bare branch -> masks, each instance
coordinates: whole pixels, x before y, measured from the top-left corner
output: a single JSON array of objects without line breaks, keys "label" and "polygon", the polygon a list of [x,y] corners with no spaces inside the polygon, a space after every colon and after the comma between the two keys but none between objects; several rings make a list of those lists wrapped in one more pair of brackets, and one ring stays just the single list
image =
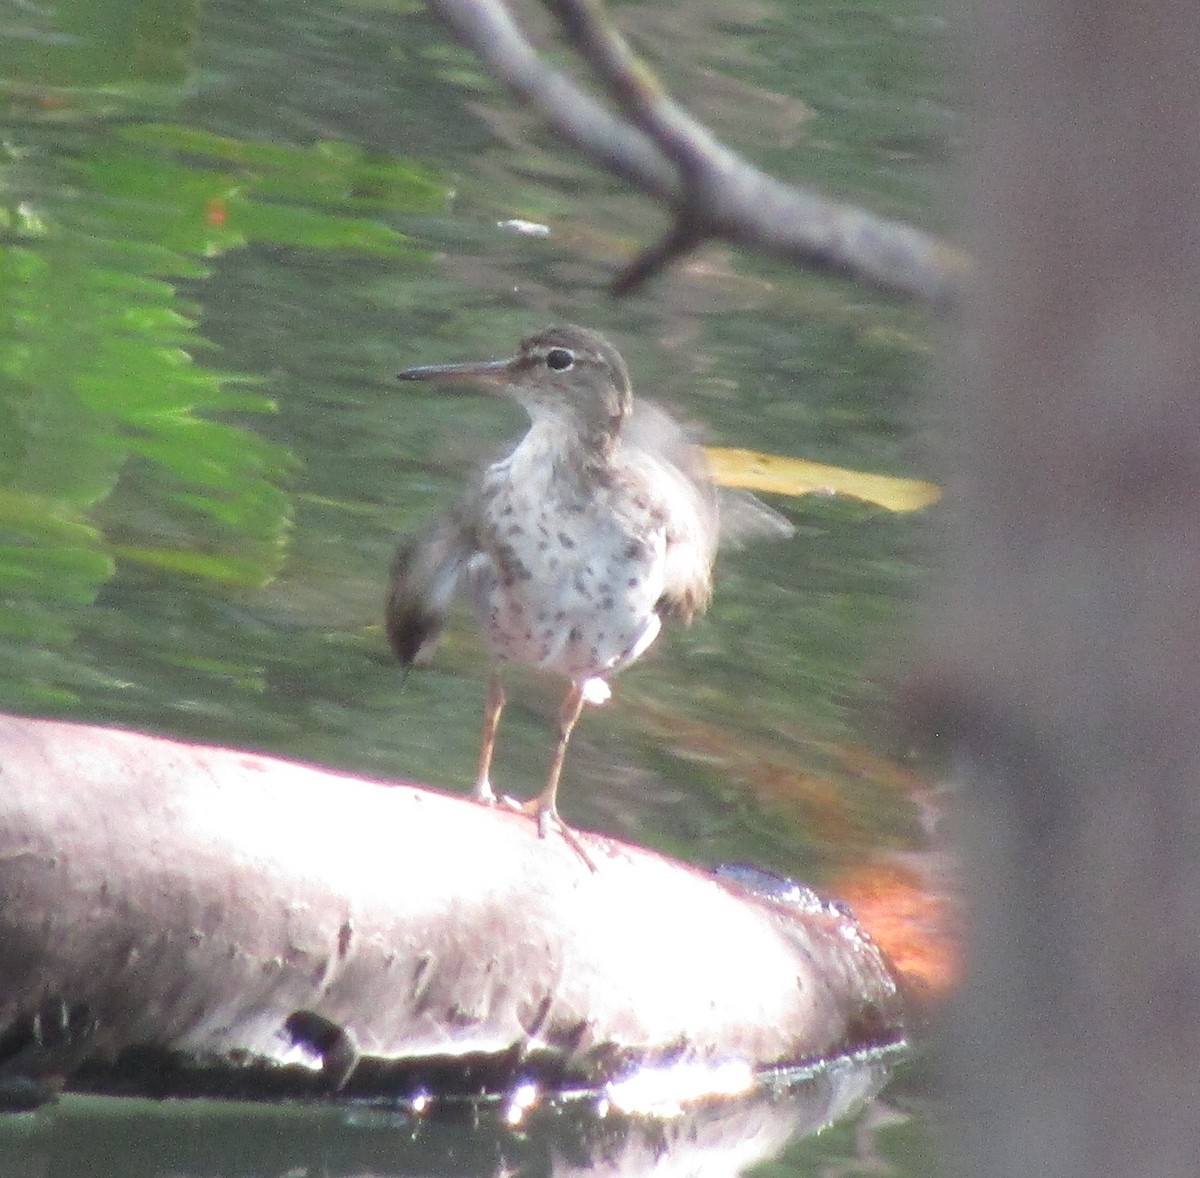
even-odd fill
[{"label": "bare branch", "polygon": [[633,292],[655,275],[663,271],[671,264],[693,251],[702,243],[703,237],[684,215],[677,220],[663,237],[637,255],[632,262],[613,279],[610,289],[615,296],[622,297]]},{"label": "bare branch", "polygon": [[545,64],[515,23],[501,0],[430,0],[431,9],[446,23],[458,40],[472,51],[495,79],[505,86],[514,97],[537,112],[550,126],[592,161],[659,200],[676,203],[683,189],[677,172],[648,138],[619,120],[564,75]]},{"label": "bare branch", "polygon": [[921,230],[786,184],[741,159],[674,102],[607,19],[596,0],[545,0],[562,24],[566,37],[592,68],[627,121],[620,120],[564,76],[545,65],[510,16],[501,0],[431,0],[431,5],[496,78],[587,157],[671,208],[674,223],[663,239],[635,260],[614,282],[614,292],[626,294],[705,239],[719,239],[816,270],[943,306],[956,300],[968,275],[968,263],[958,251]]},{"label": "bare branch", "polygon": [[682,108],[670,98],[657,79],[637,57],[614,24],[609,21],[601,5],[592,0],[545,0],[546,7],[558,17],[569,42],[593,68],[626,118],[651,138],[685,175],[694,170],[698,154],[714,157],[723,154],[732,158],[706,128],[690,118]]}]

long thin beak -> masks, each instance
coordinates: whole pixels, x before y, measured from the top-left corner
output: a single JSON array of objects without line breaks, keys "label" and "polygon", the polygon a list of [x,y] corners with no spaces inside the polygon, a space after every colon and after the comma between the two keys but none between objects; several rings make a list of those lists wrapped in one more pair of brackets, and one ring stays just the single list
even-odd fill
[{"label": "long thin beak", "polygon": [[439,381],[470,381],[493,385],[507,385],[511,367],[511,360],[496,360],[439,365],[418,366],[404,370],[396,374],[398,379],[408,381],[432,380]]}]

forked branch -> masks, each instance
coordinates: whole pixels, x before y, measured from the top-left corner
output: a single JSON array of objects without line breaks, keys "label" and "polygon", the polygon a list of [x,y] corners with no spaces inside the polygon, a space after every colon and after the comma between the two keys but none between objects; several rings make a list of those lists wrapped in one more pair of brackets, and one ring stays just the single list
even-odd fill
[{"label": "forked branch", "polygon": [[597,0],[544,0],[562,27],[566,39],[590,67],[619,114],[613,112],[544,61],[515,22],[502,0],[430,0],[431,6],[499,82],[587,158],[669,208],[673,222],[661,240],[641,252],[613,281],[614,292],[628,293],[707,240],[721,240],[821,272],[944,307],[954,303],[962,291],[970,268],[963,254],[928,233],[773,178],[733,152],[674,101],[609,20]]}]

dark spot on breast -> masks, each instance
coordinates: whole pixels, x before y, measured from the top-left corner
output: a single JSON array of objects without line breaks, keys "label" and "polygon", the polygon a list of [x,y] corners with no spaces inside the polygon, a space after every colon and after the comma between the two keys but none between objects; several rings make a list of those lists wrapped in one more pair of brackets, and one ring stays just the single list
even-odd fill
[{"label": "dark spot on breast", "polygon": [[575,643],[579,641],[582,636],[582,632],[580,627],[577,624],[576,626],[572,626],[568,634],[568,642]]},{"label": "dark spot on breast", "polygon": [[627,582],[627,586],[632,589],[638,587],[640,583],[640,579],[636,577],[630,577]]},{"label": "dark spot on breast", "polygon": [[521,524],[514,522],[508,526],[506,534],[510,536],[519,536],[524,534],[524,529]]},{"label": "dark spot on breast", "polygon": [[496,545],[494,553],[496,563],[500,573],[501,583],[506,587],[510,587],[516,579],[527,580],[531,575],[528,569],[517,555],[513,546],[506,543]]},{"label": "dark spot on breast", "polygon": [[604,611],[611,611],[614,607],[614,598],[610,595],[609,595],[602,598],[599,605],[599,608]]},{"label": "dark spot on breast", "polygon": [[538,541],[537,550],[540,552],[546,552],[549,547],[549,540],[543,539]]},{"label": "dark spot on breast", "polygon": [[503,507],[501,514],[506,517],[512,515],[514,511],[514,507],[510,502]]},{"label": "dark spot on breast", "polygon": [[576,544],[574,540],[564,532],[560,530],[557,535],[560,543],[566,549],[571,550],[575,548]]},{"label": "dark spot on breast", "polygon": [[622,555],[625,560],[629,561],[640,560],[646,555],[646,547],[641,541],[633,540],[628,543]]}]

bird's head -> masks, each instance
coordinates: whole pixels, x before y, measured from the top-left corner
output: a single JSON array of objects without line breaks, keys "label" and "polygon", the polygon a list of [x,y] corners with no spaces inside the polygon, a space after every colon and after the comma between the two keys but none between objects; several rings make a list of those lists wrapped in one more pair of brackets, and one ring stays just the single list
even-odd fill
[{"label": "bird's head", "polygon": [[533,423],[557,422],[586,438],[604,444],[616,437],[632,407],[632,393],[627,368],[617,349],[600,335],[588,329],[572,325],[543,329],[522,340],[516,355],[509,359],[410,368],[397,375],[404,380],[452,380],[467,381],[506,392],[525,408]]}]

